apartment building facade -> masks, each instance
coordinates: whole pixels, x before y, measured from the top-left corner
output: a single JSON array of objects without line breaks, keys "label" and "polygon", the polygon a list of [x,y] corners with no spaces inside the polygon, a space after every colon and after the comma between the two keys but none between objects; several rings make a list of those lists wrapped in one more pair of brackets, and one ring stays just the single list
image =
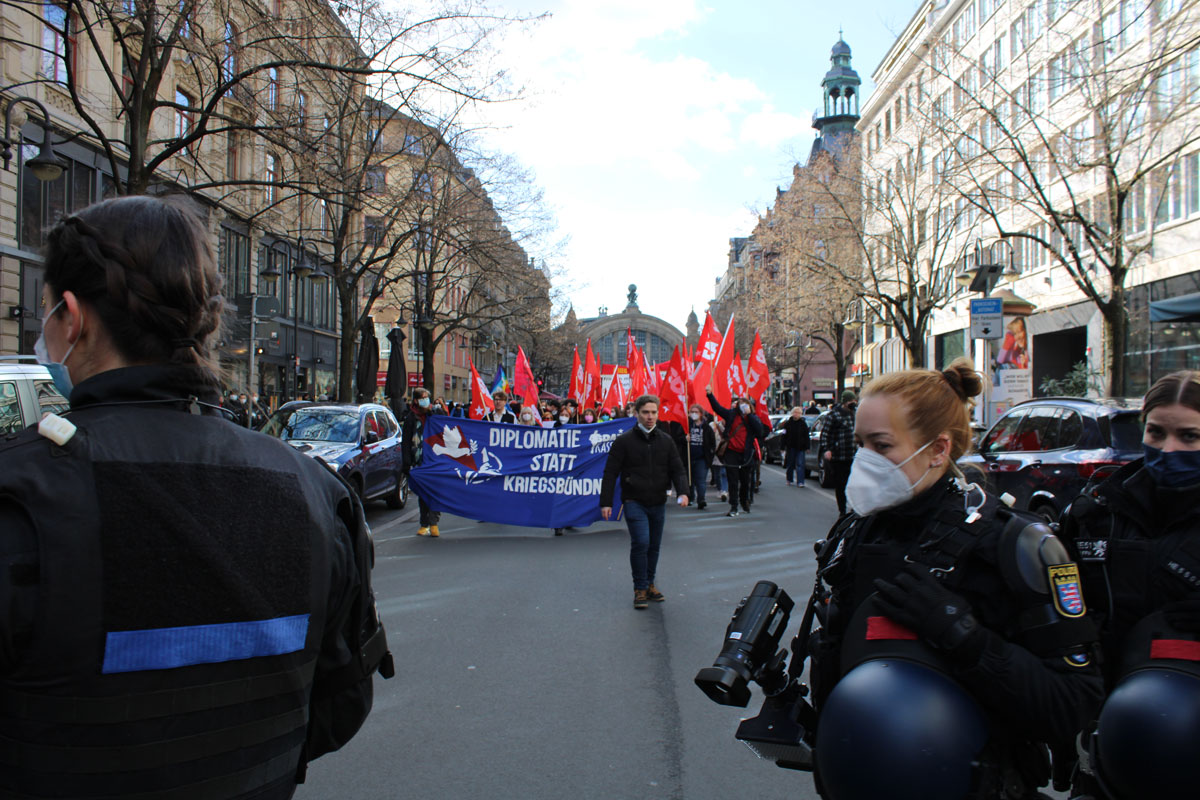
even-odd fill
[{"label": "apartment building facade", "polygon": [[[1091,394],[1141,395],[1156,378],[1174,369],[1200,366],[1200,328],[1194,322],[1151,323],[1150,303],[1200,294],[1200,104],[1200,56],[1193,43],[1200,28],[1194,3],[1172,0],[933,0],[922,4],[872,75],[877,89],[861,109],[866,227],[878,235],[867,268],[884,272],[901,270],[901,244],[918,252],[930,308],[921,348],[924,366],[942,367],[958,355],[968,355],[1000,385],[995,353],[1010,343],[970,338],[970,306],[988,291],[1004,300],[1006,330],[1026,337],[1027,375],[1016,393],[998,393],[1009,404],[1038,392],[1044,378],[1061,378],[1079,363],[1087,366]],[[866,343],[858,357],[872,373],[909,366],[911,348],[886,316],[868,313]],[[889,238],[884,220],[906,196],[925,197],[926,205],[909,212],[920,235],[907,244]],[[1125,309],[1124,322],[1102,312],[1105,303]],[[982,266],[997,274],[979,279]],[[989,417],[1005,408],[992,402]]]}]

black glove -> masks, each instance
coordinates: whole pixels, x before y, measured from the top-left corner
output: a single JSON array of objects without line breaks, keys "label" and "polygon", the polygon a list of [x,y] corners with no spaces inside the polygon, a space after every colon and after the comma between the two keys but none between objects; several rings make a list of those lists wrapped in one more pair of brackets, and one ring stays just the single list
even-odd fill
[{"label": "black glove", "polygon": [[967,601],[949,590],[922,565],[911,564],[891,581],[878,579],[873,582],[877,590],[876,600],[879,607],[888,618],[909,628],[929,644],[953,657],[961,663],[972,663],[978,659],[984,644],[984,631],[975,618]]},{"label": "black glove", "polygon": [[1180,631],[1190,633],[1200,633],[1200,593],[1195,593],[1189,598],[1173,602],[1166,605],[1162,609],[1167,622],[1174,628]]}]

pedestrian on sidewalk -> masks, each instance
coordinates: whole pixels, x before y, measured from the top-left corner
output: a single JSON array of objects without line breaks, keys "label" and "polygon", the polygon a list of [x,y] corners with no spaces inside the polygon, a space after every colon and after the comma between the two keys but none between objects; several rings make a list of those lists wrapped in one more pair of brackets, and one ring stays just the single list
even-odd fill
[{"label": "pedestrian on sidewalk", "polygon": [[783,426],[785,431],[784,444],[786,449],[785,466],[787,485],[805,486],[806,474],[806,458],[807,450],[810,445],[810,430],[804,418],[804,413],[801,407],[797,406],[791,409],[790,416]]},{"label": "pedestrian on sidewalk", "polygon": [[[406,473],[421,464],[423,453],[424,427],[429,416],[438,413],[431,405],[430,393],[424,387],[418,387],[413,390],[413,401],[404,422],[402,432],[402,461]],[[419,491],[414,486],[414,492],[418,495],[419,519],[418,536],[429,536],[436,538],[440,536],[438,525],[440,518],[440,512],[431,510]]]},{"label": "pedestrian on sidewalk", "polygon": [[831,477],[836,496],[839,514],[844,515],[848,509],[845,491],[856,449],[854,438],[855,412],[857,404],[857,396],[853,390],[845,389],[840,398],[841,402],[830,411],[821,433],[819,449],[822,453],[825,460],[825,466]]},{"label": "pedestrian on sidewalk", "polygon": [[658,424],[659,401],[656,395],[642,395],[634,403],[637,425],[616,438],[609,452],[605,467],[600,496],[601,515],[605,521],[611,518],[614,493],[619,478],[626,522],[631,539],[630,560],[634,590],[634,609],[645,609],[650,599],[662,603],[666,598],[655,586],[656,571],[665,520],[666,491],[673,486],[678,495],[680,505],[686,507],[688,503],[686,473],[672,438]]},{"label": "pedestrian on sidewalk", "polygon": [[763,426],[747,398],[732,397],[731,410],[721,406],[712,393],[710,383],[708,391],[708,401],[715,413],[725,421],[727,444],[722,459],[727,474],[730,509],[726,516],[735,517],[740,513],[749,514],[752,498],[753,465],[755,440],[763,434]]},{"label": "pedestrian on sidewalk", "polygon": [[688,451],[690,462],[690,482],[691,496],[695,501],[698,509],[703,510],[706,506],[706,487],[710,463],[713,457],[716,445],[715,435],[710,425],[705,421],[702,408],[697,404],[693,404],[689,410]]}]

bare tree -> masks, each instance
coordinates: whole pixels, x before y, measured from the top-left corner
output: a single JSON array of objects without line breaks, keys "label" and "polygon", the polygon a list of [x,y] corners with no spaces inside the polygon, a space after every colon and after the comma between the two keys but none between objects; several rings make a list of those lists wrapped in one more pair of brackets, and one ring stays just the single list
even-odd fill
[{"label": "bare tree", "polygon": [[[954,58],[943,45],[933,62],[939,73],[953,80],[939,120],[952,138],[946,157],[956,162],[953,176],[958,192],[983,218],[994,235],[1013,240],[1019,266],[1033,267],[1047,260],[1065,270],[1080,293],[1098,309],[1105,323],[1108,393],[1125,391],[1126,340],[1129,327],[1126,293],[1132,267],[1151,256],[1157,227],[1188,213],[1183,210],[1183,160],[1193,153],[1200,136],[1200,4],[1192,1],[1104,4],[1096,0],[1063,0],[1051,6],[1051,18],[1027,17],[1015,29],[1025,38],[1011,47],[1024,52],[1006,67],[1002,59],[986,58],[979,67]],[[1014,74],[1029,76],[1016,86]]]}]

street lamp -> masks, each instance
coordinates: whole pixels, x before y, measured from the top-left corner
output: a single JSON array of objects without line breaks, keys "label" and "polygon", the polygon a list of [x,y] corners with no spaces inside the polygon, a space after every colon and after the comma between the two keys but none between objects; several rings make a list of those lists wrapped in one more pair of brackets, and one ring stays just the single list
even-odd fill
[{"label": "street lamp", "polygon": [[960,268],[955,277],[955,283],[971,292],[981,292],[986,295],[990,294],[999,278],[1013,282],[1019,277],[1020,272],[1015,265],[1013,248],[1010,239],[1001,239],[986,247],[981,240],[976,240],[973,248],[966,251],[962,256]]},{"label": "street lamp", "polygon": [[[293,294],[292,314],[293,318],[293,351],[290,355],[291,367],[291,381],[290,394],[293,399],[297,399],[300,364],[299,357],[299,305],[300,281],[306,278],[312,283],[321,284],[331,277],[324,269],[320,262],[319,253],[316,267],[312,266],[307,259],[307,240],[301,235],[297,240],[296,247],[299,253],[294,262],[287,272],[292,276]],[[261,276],[272,282],[283,274],[273,262],[266,269],[260,272]],[[284,242],[277,239],[270,249]]]},{"label": "street lamp", "polygon": [[16,105],[23,102],[32,104],[40,110],[42,117],[43,141],[38,154],[25,162],[35,177],[44,182],[56,181],[64,172],[66,165],[54,152],[52,144],[52,133],[47,110],[43,104],[34,98],[26,96],[18,96],[10,100],[6,106],[4,118],[4,134],[0,142],[0,159],[3,163],[4,169],[8,169],[12,156],[11,119],[13,110]]}]

